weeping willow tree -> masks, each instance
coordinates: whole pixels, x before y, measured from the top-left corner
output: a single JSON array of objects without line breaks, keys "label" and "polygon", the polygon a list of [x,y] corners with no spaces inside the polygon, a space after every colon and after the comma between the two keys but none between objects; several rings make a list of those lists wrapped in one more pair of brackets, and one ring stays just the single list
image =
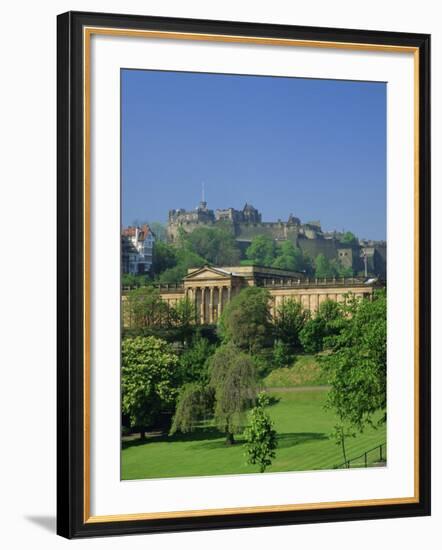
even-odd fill
[{"label": "weeping willow tree", "polygon": [[170,432],[171,435],[177,432],[188,433],[194,431],[201,421],[209,417],[213,410],[213,391],[208,387],[196,382],[185,384],[181,389],[178,400],[177,405]]},{"label": "weeping willow tree", "polygon": [[209,368],[209,384],[197,383],[186,384],[181,390],[172,425],[171,434],[180,431],[184,433],[193,431],[203,419],[213,414],[214,422],[218,429],[226,435],[226,444],[234,444],[234,434],[242,432],[246,423],[245,412],[254,406],[259,388],[257,372],[252,357],[229,343],[219,348],[211,358]]},{"label": "weeping willow tree", "polygon": [[217,426],[226,436],[226,444],[234,444],[234,434],[242,432],[246,424],[245,412],[254,406],[259,388],[258,376],[252,357],[230,343],[218,349],[211,359],[210,370],[210,384],[214,392],[214,421]]}]

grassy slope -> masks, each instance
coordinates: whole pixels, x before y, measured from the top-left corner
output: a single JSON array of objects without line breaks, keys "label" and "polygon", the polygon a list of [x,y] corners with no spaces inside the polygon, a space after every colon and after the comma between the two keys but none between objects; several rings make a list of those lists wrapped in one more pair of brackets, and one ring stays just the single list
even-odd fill
[{"label": "grassy slope", "polygon": [[288,368],[281,368],[273,370],[264,380],[264,386],[273,388],[326,385],[327,381],[321,371],[315,356],[316,355],[304,354],[296,356],[292,366]]},{"label": "grassy slope", "polygon": [[[225,447],[223,435],[211,426],[185,436],[160,437],[141,444],[137,441],[130,443],[122,452],[122,479],[133,479],[203,475],[253,473],[259,471],[256,467],[246,465],[241,436],[237,437],[238,444],[230,447]],[[274,392],[280,401],[269,408],[269,412],[275,423],[279,444],[273,464],[267,471],[283,471],[329,469],[343,461],[339,447],[328,436],[333,428],[334,420],[330,413],[323,408],[326,395],[324,390]],[[353,457],[385,441],[385,427],[377,430],[369,430],[348,442],[348,457]]]}]

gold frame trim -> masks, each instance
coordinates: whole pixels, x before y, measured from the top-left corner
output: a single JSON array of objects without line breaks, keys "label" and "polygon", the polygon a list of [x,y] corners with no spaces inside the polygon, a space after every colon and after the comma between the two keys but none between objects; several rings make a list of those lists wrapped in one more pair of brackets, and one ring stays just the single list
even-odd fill
[{"label": "gold frame trim", "polygon": [[[84,523],[90,524],[94,523],[162,519],[202,517],[236,514],[345,508],[359,506],[376,506],[400,504],[410,504],[419,502],[419,376],[420,372],[419,355],[419,236],[416,230],[419,226],[419,53],[419,49],[415,47],[388,45],[270,38],[266,37],[249,37],[230,35],[124,29],[118,29],[103,27],[83,27],[84,93],[84,221],[84,387],[84,405],[83,409],[84,431]],[[90,159],[90,50],[91,38],[93,34],[100,35],[220,42],[226,42],[293,47],[326,48],[401,53],[412,53],[414,62],[414,249],[414,437],[414,493],[413,497],[295,504],[161,512],[92,516],[90,509],[90,326]]]}]

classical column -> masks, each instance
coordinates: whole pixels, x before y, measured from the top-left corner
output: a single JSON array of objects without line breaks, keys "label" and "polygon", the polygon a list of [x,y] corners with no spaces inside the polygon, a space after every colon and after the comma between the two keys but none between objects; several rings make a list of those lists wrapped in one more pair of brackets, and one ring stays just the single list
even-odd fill
[{"label": "classical column", "polygon": [[228,286],[227,289],[228,296],[227,297],[227,303],[229,303],[231,299],[231,286]]},{"label": "classical column", "polygon": [[214,288],[212,285],[210,288],[209,308],[209,323],[211,323],[212,324],[214,320],[213,317],[213,302]]},{"label": "classical column", "polygon": [[205,322],[205,292],[206,288],[205,287],[201,287],[201,323],[204,324]]},{"label": "classical column", "polygon": [[222,312],[222,308],[223,290],[223,286],[219,287],[218,288],[218,320],[220,319]]}]

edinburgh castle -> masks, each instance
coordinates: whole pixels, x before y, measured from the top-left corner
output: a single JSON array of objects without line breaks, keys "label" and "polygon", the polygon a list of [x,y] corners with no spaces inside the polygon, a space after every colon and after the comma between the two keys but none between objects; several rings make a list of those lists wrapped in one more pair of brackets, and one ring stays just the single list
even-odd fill
[{"label": "edinburgh castle", "polygon": [[200,227],[227,227],[233,234],[240,248],[244,252],[254,238],[259,235],[265,235],[279,243],[288,240],[314,260],[320,253],[330,260],[336,259],[344,267],[349,267],[356,273],[368,273],[384,278],[386,277],[386,241],[376,241],[356,240],[352,242],[343,242],[344,234],[336,231],[329,232],[323,231],[319,221],[311,221],[303,224],[300,219],[291,214],[286,221],[279,220],[271,222],[263,222],[261,213],[251,205],[246,203],[242,211],[231,208],[213,210],[208,208],[206,202],[202,201],[195,210],[175,209],[169,211],[167,234],[168,242],[174,242],[177,238],[179,231],[183,230],[188,233]]}]

